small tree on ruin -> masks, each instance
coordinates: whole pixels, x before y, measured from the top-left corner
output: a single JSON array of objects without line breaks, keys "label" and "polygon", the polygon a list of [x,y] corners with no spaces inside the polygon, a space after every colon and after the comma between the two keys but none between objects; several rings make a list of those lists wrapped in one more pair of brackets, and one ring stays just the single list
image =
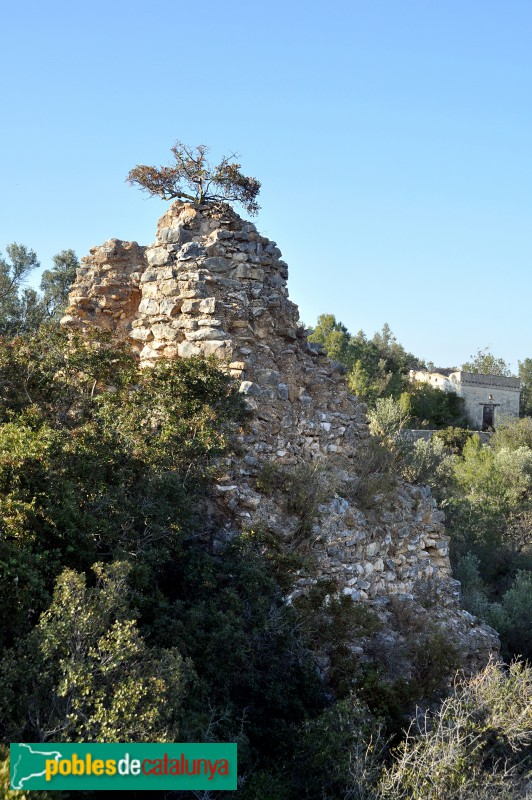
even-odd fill
[{"label": "small tree on ruin", "polygon": [[144,165],[138,165],[129,172],[126,180],[132,185],[138,186],[152,196],[161,196],[164,200],[179,199],[189,200],[198,204],[211,201],[238,202],[252,215],[258,214],[259,206],[256,199],[259,193],[261,185],[259,181],[252,177],[248,177],[242,174],[240,165],[234,161],[236,155],[224,156],[219,164],[214,166],[207,161],[208,147],[201,145],[195,148],[188,147],[178,140],[171,149],[175,162],[169,166],[156,167]]}]

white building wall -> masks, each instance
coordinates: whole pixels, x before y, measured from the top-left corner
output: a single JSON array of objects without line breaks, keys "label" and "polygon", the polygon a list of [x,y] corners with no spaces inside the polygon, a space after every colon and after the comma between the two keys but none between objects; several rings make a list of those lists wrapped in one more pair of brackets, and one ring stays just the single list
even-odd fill
[{"label": "white building wall", "polygon": [[474,429],[482,429],[484,405],[494,404],[494,427],[496,428],[504,418],[519,417],[520,395],[519,382],[515,379],[507,379],[508,382],[515,380],[518,385],[513,387],[509,385],[497,385],[494,380],[487,380],[483,381],[477,380],[471,383],[471,378],[480,379],[498,378],[500,376],[493,376],[471,375],[466,373],[460,383],[460,396],[464,399],[466,412]]},{"label": "white building wall", "polygon": [[494,404],[494,428],[498,425],[502,419],[510,417],[518,417],[520,404],[520,384],[519,379],[500,376],[475,374],[458,371],[446,375],[436,372],[418,371],[410,370],[410,380],[423,382],[447,392],[452,391],[464,399],[466,411],[473,429],[481,429],[483,422],[483,412],[485,404]]}]

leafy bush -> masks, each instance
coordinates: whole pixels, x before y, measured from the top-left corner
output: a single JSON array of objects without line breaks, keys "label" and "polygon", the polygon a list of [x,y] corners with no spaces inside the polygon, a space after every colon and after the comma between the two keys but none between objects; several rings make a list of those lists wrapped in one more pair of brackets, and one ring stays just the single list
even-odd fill
[{"label": "leafy bush", "polygon": [[302,727],[300,741],[292,763],[295,797],[313,797],[334,800],[373,800],[385,750],[385,742],[381,726],[354,694],[323,712],[319,717],[309,721]]},{"label": "leafy bush", "polygon": [[407,440],[402,443],[398,467],[403,477],[411,483],[423,483],[436,487],[440,487],[449,479],[452,468],[452,460],[444,444],[437,439],[419,439],[411,443]]},{"label": "leafy bush", "polygon": [[408,652],[412,665],[412,678],[423,697],[430,698],[435,692],[443,690],[449,681],[462,664],[462,652],[450,634],[435,624],[428,624],[418,637],[411,633],[407,634]]},{"label": "leafy bush", "polygon": [[508,520],[504,509],[497,505],[478,502],[462,495],[458,494],[448,498],[445,505],[446,521],[451,537],[451,556],[454,564],[458,558],[471,552],[480,559],[481,573],[484,579],[490,580],[500,571],[496,555],[501,549]]},{"label": "leafy bush", "polygon": [[352,692],[359,670],[359,661],[352,648],[354,641],[360,637],[371,636],[381,628],[382,624],[375,613],[364,605],[359,603],[354,603],[350,597],[338,593],[338,586],[331,580],[321,580],[307,592],[294,600],[293,604],[298,616],[302,632],[312,651],[320,657],[324,657],[327,663],[327,679],[337,698],[344,698]]},{"label": "leafy bush", "polygon": [[[0,704],[4,717],[13,727],[18,720],[17,739],[36,741],[147,741],[175,739],[177,733],[175,719],[182,691],[182,660],[177,650],[157,650],[146,646],[128,606],[127,564],[115,563],[106,568],[96,564],[97,586],[87,589],[85,578],[72,570],[64,570],[57,580],[51,604],[29,636],[6,654],[0,668],[1,681]],[[15,714],[13,691],[16,685],[20,717]]]},{"label": "leafy bush", "polygon": [[409,482],[428,483],[434,487],[448,481],[451,465],[448,451],[440,440],[424,439],[411,440],[405,430],[409,417],[402,402],[387,397],[377,401],[374,409],[368,413],[370,432],[390,453],[390,469],[398,473]]},{"label": "leafy bush", "polygon": [[374,409],[368,412],[369,427],[371,434],[393,444],[398,441],[399,436],[409,420],[409,415],[399,403],[391,397],[377,399]]},{"label": "leafy bush", "polygon": [[524,446],[511,450],[506,447],[501,447],[495,450],[488,445],[482,445],[478,436],[474,436],[464,445],[463,458],[455,461],[454,476],[458,488],[474,502],[492,504],[510,509],[517,506],[520,501],[529,497],[532,484],[532,450]]},{"label": "leafy bush", "polygon": [[461,582],[461,596],[463,607],[471,613],[485,620],[490,608],[490,604],[487,594],[487,589],[486,585],[480,576],[479,568],[480,564],[479,558],[470,552],[459,558],[457,563],[453,572],[455,578]]},{"label": "leafy bush", "polygon": [[466,428],[449,426],[437,431],[433,435],[433,440],[441,441],[450,452],[455,455],[461,455],[463,451],[464,446],[471,436],[471,434]]},{"label": "leafy bush", "polygon": [[134,580],[141,582],[158,571],[166,558],[179,552],[186,528],[193,526],[194,508],[216,470],[217,458],[230,451],[233,434],[245,420],[242,400],[230,379],[220,373],[214,363],[199,359],[162,364],[153,370],[139,371],[131,355],[104,339],[68,340],[59,330],[40,331],[36,336],[0,343],[0,522],[0,599],[6,614],[0,643],[6,647],[29,631],[49,602],[55,579],[66,566],[79,572],[88,571],[96,560],[128,559],[134,562]]},{"label": "leafy bush", "polygon": [[523,447],[527,447],[532,449],[532,417],[523,417],[521,418],[504,418],[498,422],[497,429],[491,438],[491,444],[494,449],[506,448],[513,450]]},{"label": "leafy bush", "polygon": [[500,633],[503,647],[503,653],[504,657],[519,656],[525,659],[532,660],[532,633],[530,622],[532,615],[532,571],[519,571],[511,587],[504,593],[498,614],[487,614],[487,621],[491,621]]},{"label": "leafy bush", "polygon": [[309,720],[300,727],[294,752],[288,764],[273,763],[268,771],[261,771],[255,774],[244,787],[243,796],[246,800],[297,800],[303,797],[309,800],[376,800],[376,785],[379,777],[381,761],[385,750],[385,742],[379,725],[357,697],[352,696],[323,711],[321,715]]},{"label": "leafy bush", "polygon": [[410,420],[411,428],[440,428],[448,426],[466,424],[467,420],[465,413],[465,401],[454,392],[447,392],[423,382],[418,382],[408,386],[399,399],[399,404]]},{"label": "leafy bush", "polygon": [[528,570],[519,570],[507,589],[494,602],[488,585],[480,576],[480,560],[470,552],[459,559],[454,572],[456,577],[461,582],[463,606],[471,613],[479,617],[497,630],[501,638],[501,649],[503,657],[508,659],[516,657],[532,659],[532,633],[529,622],[532,615],[532,572]]}]

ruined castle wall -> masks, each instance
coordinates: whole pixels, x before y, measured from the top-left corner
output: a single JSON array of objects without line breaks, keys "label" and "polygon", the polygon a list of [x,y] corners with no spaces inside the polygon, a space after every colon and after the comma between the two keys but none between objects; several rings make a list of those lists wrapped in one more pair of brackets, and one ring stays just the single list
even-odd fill
[{"label": "ruined castle wall", "polygon": [[139,281],[146,268],[145,248],[140,246],[135,242],[124,242],[113,238],[99,247],[95,247],[90,250],[90,255],[83,258],[69,296],[69,306],[62,320],[62,324],[72,329],[82,330],[92,326],[101,330],[109,330],[118,338],[127,338],[132,320],[137,314],[141,296]]},{"label": "ruined castle wall", "polygon": [[[149,248],[113,240],[93,249],[80,268],[63,324],[76,329],[91,326],[112,330],[118,339],[127,340],[146,368],[161,357],[216,356],[222,368],[237,380],[253,414],[249,428],[241,434],[244,456],[232,458],[216,488],[219,510],[217,536],[229,538],[244,527],[262,527],[276,532],[290,541],[297,535],[298,518],[287,513],[278,497],[260,490],[258,480],[265,464],[271,462],[284,470],[310,463],[340,478],[346,470],[356,480],[363,444],[369,436],[364,405],[349,393],[342,368],[330,361],[317,346],[310,344],[298,322],[298,307],[290,301],[286,284],[289,271],[278,247],[226,206],[195,206],[175,202],[159,222],[156,240]],[[379,498],[367,509],[331,490],[318,507],[305,543],[318,568],[315,577],[301,577],[300,588],[320,576],[336,578],[342,591],[355,599],[381,603],[392,595],[415,596],[417,586],[430,579],[442,588],[440,603],[457,606],[457,583],[451,580],[447,541],[442,516],[427,488],[408,485],[398,479],[396,489],[386,498]]]}]

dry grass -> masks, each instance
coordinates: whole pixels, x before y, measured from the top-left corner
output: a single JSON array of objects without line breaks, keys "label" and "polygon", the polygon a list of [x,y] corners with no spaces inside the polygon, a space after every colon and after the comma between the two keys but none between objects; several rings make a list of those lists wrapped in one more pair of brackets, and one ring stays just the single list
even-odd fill
[{"label": "dry grass", "polygon": [[497,663],[491,663],[481,672],[469,680],[461,679],[457,681],[453,692],[435,712],[428,711],[411,725],[404,740],[394,753],[394,763],[383,771],[379,787],[379,800],[518,800],[527,798],[526,785],[530,778],[530,746],[532,742],[532,669],[516,661],[505,671]]}]

